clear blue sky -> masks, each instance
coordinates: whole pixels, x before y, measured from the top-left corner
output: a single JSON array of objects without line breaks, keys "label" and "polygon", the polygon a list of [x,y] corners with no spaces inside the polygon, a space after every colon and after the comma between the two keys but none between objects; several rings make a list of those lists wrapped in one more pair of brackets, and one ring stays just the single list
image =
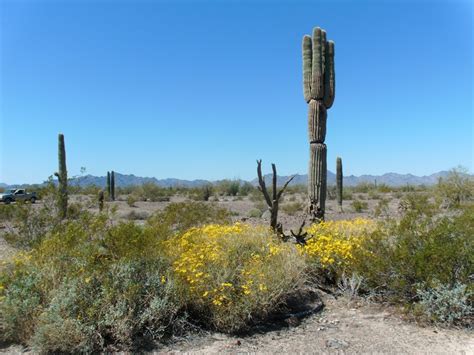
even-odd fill
[{"label": "clear blue sky", "polygon": [[307,108],[302,91],[301,38],[317,25],[323,27],[336,44],[336,100],[328,115],[328,168],[334,172],[336,156],[342,156],[346,174],[378,174],[394,172],[422,175],[462,165],[473,171],[473,6],[471,1],[294,1],[32,1],[0,0],[1,59],[0,182],[30,183],[43,181],[57,169],[57,133],[65,133],[69,176],[78,175],[82,165],[93,175],[103,175],[109,170],[159,178],[174,177],[186,179],[255,178],[256,158],[264,159],[265,171],[270,171],[270,163],[275,161],[280,174],[306,173],[308,156]]}]

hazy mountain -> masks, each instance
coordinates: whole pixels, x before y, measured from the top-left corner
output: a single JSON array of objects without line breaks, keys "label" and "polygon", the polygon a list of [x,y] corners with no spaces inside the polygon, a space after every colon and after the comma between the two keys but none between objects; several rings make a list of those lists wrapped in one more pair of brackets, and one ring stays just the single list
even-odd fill
[{"label": "hazy mountain", "polygon": [[[353,186],[362,183],[370,183],[385,184],[391,186],[418,185],[432,185],[438,182],[439,177],[445,177],[450,172],[446,171],[442,171],[426,176],[417,176],[410,174],[387,173],[382,175],[364,175],[358,176],[350,175],[344,177],[344,186]],[[116,186],[120,187],[137,185],[141,185],[145,183],[153,183],[163,187],[198,187],[210,183],[216,183],[220,181],[196,180],[185,180],[172,178],[162,179],[157,179],[153,177],[139,177],[132,174],[126,175],[115,172],[115,178]],[[69,184],[73,186],[81,186],[81,187],[93,185],[101,187],[106,187],[106,176],[101,176],[85,175],[71,178]],[[307,175],[302,175],[296,174],[290,185],[307,184]],[[333,172],[328,171],[328,185],[334,185],[336,177]],[[290,176],[278,176],[277,181],[279,186],[283,185]],[[264,175],[267,186],[271,184],[272,177],[271,174]],[[0,187],[5,188],[19,186],[15,184],[11,185],[0,183]],[[258,185],[258,179],[256,178],[249,182],[254,186]]]}]

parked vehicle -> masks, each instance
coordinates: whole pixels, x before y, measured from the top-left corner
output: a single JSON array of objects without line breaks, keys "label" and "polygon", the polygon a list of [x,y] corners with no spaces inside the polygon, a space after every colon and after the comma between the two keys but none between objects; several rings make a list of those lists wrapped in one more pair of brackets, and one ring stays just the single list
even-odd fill
[{"label": "parked vehicle", "polygon": [[9,189],[2,193],[0,193],[0,201],[5,203],[6,204],[17,201],[30,201],[31,203],[35,203],[38,198],[37,197],[36,192],[29,192],[25,189]]}]

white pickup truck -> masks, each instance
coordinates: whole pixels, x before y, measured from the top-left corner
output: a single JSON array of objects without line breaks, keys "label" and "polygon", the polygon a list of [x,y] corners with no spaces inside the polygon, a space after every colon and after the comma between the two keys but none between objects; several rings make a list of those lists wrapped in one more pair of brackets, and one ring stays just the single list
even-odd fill
[{"label": "white pickup truck", "polygon": [[37,197],[36,192],[29,192],[25,190],[27,189],[9,189],[4,192],[0,194],[0,201],[6,203],[4,204],[8,204],[15,201],[30,201],[31,203],[35,203],[38,198]]}]

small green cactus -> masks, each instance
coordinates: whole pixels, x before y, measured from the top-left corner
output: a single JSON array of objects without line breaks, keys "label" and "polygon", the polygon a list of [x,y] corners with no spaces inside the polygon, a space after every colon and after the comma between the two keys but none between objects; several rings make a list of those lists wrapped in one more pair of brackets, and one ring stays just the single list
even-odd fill
[{"label": "small green cactus", "polygon": [[59,133],[58,138],[58,167],[59,171],[54,174],[58,179],[58,208],[61,219],[67,218],[68,198],[67,178],[66,157],[66,152],[65,150],[64,135]]}]

